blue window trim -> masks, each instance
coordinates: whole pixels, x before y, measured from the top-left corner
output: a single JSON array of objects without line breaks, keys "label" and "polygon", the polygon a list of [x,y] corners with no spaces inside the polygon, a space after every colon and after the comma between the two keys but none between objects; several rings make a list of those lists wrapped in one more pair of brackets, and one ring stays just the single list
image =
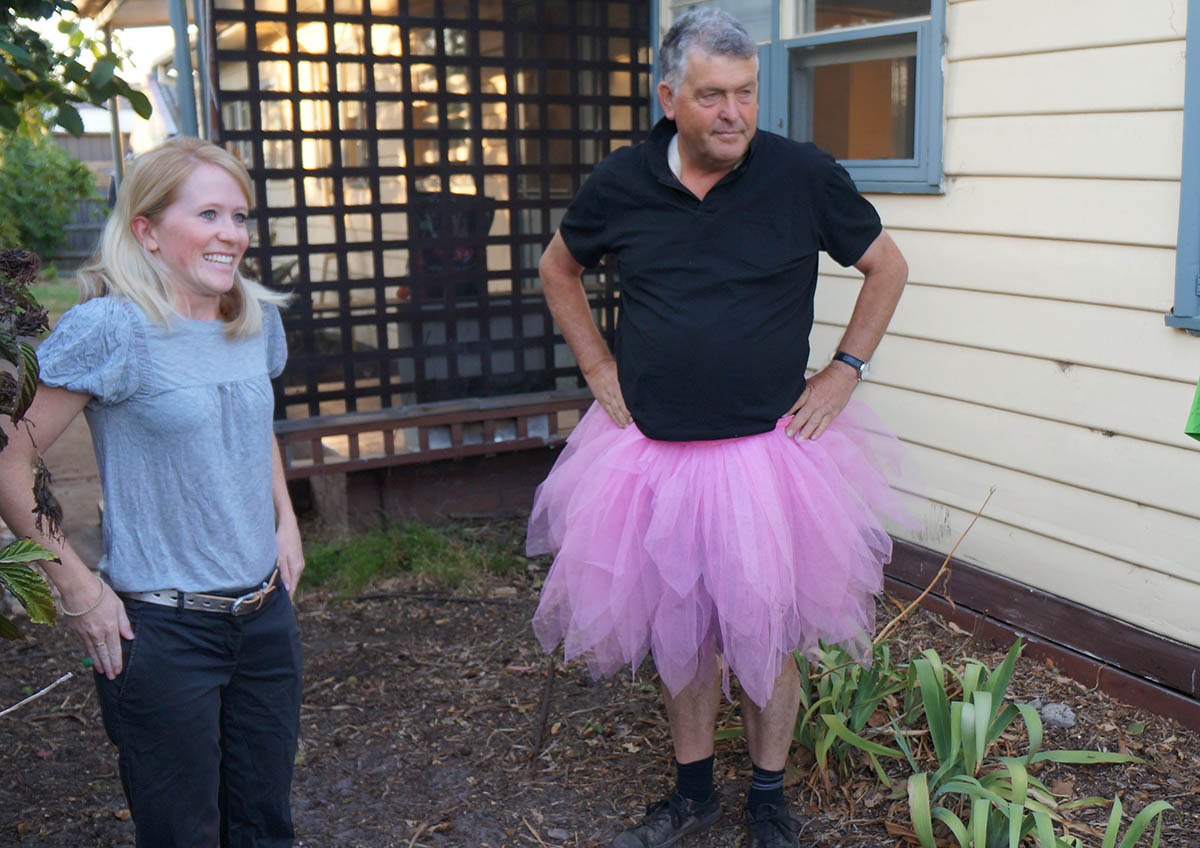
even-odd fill
[{"label": "blue window trim", "polygon": [[824,31],[784,40],[778,39],[770,45],[771,78],[782,82],[769,91],[767,106],[767,125],[776,132],[787,134],[790,93],[788,89],[789,51],[797,47],[860,43],[879,38],[915,34],[917,39],[917,74],[915,144],[915,158],[908,160],[841,160],[862,192],[911,193],[941,193],[944,91],[942,64],[944,53],[946,3],[933,0],[929,18],[925,19]]},{"label": "blue window trim", "polygon": [[[788,51],[794,47],[836,44],[913,33],[917,35],[917,81],[915,158],[910,160],[842,160],[861,192],[941,194],[944,121],[944,85],[943,62],[946,37],[946,0],[931,0],[931,15],[925,19],[824,31],[785,40],[779,36],[779,1],[773,3],[772,41],[759,47],[760,93],[759,127],[787,135],[789,94]],[[652,0],[650,17],[651,41],[658,47],[661,2]],[[652,114],[655,121],[662,117],[656,94],[652,99]],[[653,83],[655,92],[659,81],[658,63],[656,59]],[[1194,5],[1200,0],[1188,0]]]},{"label": "blue window trim", "polygon": [[1189,0],[1187,18],[1183,153],[1181,175],[1179,225],[1176,250],[1175,296],[1173,310],[1165,317],[1166,325],[1185,329],[1195,335],[1200,335],[1200,148],[1200,40],[1200,0]]}]

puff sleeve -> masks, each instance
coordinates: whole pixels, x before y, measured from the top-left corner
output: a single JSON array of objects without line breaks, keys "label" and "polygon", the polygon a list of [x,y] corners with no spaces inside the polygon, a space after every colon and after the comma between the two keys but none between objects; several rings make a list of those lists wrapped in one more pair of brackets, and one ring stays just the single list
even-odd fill
[{"label": "puff sleeve", "polygon": [[286,339],[279,310],[275,305],[268,303],[262,303],[262,331],[266,346],[268,375],[273,379],[279,376],[283,371],[287,358],[287,348]]},{"label": "puff sleeve", "polygon": [[145,344],[143,323],[132,314],[129,304],[109,297],[93,299],[74,307],[64,314],[50,335],[38,348],[40,379],[43,384],[92,395],[95,403],[104,406],[120,403],[133,395],[141,384]]}]

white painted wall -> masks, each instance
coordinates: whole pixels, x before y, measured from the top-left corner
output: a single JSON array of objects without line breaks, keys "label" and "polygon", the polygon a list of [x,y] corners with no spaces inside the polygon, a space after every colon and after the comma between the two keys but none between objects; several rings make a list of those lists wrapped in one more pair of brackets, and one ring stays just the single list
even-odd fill
[{"label": "white painted wall", "polygon": [[[940,196],[875,195],[871,197],[909,261],[911,283],[860,393],[909,445],[925,477],[914,488],[924,528],[910,540],[946,552],[993,485],[998,491],[957,554],[968,561],[1188,643],[1200,645],[1200,445],[1181,432],[1200,371],[1200,340],[1163,325],[1172,303],[1180,186],[1186,2],[1168,0],[950,0],[946,67],[945,192]],[[833,352],[858,290],[856,274],[825,261],[819,290],[812,362],[821,365]]]}]

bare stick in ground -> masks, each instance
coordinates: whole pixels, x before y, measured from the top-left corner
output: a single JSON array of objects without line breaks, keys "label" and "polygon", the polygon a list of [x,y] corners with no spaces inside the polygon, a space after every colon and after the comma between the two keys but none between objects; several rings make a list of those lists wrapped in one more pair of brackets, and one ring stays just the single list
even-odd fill
[{"label": "bare stick in ground", "polygon": [[67,672],[61,676],[54,682],[36,693],[9,707],[0,712],[0,718],[5,716],[45,695],[59,685],[74,676],[72,672]]},{"label": "bare stick in ground", "polygon": [[896,626],[911,613],[930,592],[939,579],[949,570],[949,564],[959,545],[970,531],[981,514],[995,491],[995,487],[993,487],[960,536],[946,556],[941,566],[923,592],[887,624],[873,640],[873,644],[877,644],[883,641]]},{"label": "bare stick in ground", "polygon": [[556,670],[556,663],[552,655],[548,659],[549,670],[542,696],[538,720],[538,727],[533,748],[530,755],[530,762],[534,761],[541,754],[545,743],[546,727],[552,696],[552,692]]}]

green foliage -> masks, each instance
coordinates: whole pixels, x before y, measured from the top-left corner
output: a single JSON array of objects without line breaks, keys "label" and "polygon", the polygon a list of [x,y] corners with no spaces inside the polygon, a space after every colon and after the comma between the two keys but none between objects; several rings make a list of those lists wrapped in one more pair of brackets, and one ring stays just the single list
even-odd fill
[{"label": "green foliage", "polygon": [[[0,130],[33,134],[58,124],[75,137],[83,133],[83,124],[74,104],[83,103],[102,105],[117,95],[127,98],[139,117],[148,118],[151,112],[151,104],[144,94],[135,90],[115,72],[122,66],[123,57],[109,52],[98,42],[86,36],[76,21],[60,18],[66,12],[76,12],[76,7],[67,0],[15,0],[0,9]],[[31,21],[43,20],[60,15],[58,30],[68,36],[68,49],[59,51],[26,24]],[[84,65],[90,56],[91,68]]]},{"label": "green foliage", "polygon": [[[46,315],[28,290],[37,273],[39,263],[36,255],[26,250],[0,250],[0,367],[0,415],[8,416],[14,425],[18,423],[31,404],[37,388],[39,371],[36,353],[29,340],[45,331],[47,324]],[[36,560],[55,559],[54,555],[27,540],[17,540],[0,550],[0,586],[12,593],[24,605],[34,623],[51,623],[56,616],[49,589],[42,577],[25,564]],[[21,638],[21,634],[7,618],[0,616],[0,638]],[[0,430],[0,451],[7,445],[7,439]],[[35,496],[38,511],[49,505]]]},{"label": "green foliage", "polygon": [[819,662],[815,665],[797,653],[796,658],[801,678],[811,684],[802,691],[801,709],[794,733],[795,741],[813,751],[819,769],[824,770],[831,755],[845,773],[848,768],[848,752],[854,748],[866,753],[881,781],[886,785],[890,783],[878,760],[879,756],[902,757],[901,751],[868,741],[861,736],[873,714],[882,709],[886,714],[888,704],[895,703],[898,694],[904,705],[897,704],[900,714],[909,714],[914,704],[912,669],[893,666],[889,645],[885,643],[873,646],[872,664],[866,668],[860,665],[840,646],[821,646]]},{"label": "green foliage", "polygon": [[909,800],[914,830],[923,848],[933,848],[947,843],[936,839],[931,820],[941,822],[951,834],[957,848],[1018,848],[1022,841],[1030,839],[1040,848],[1134,848],[1153,822],[1155,826],[1150,845],[1155,848],[1159,847],[1163,814],[1173,809],[1167,801],[1159,800],[1146,806],[1132,819],[1122,838],[1120,832],[1123,816],[1123,807],[1118,797],[1114,797],[1104,835],[1099,846],[1072,835],[1059,835],[1054,826],[1063,819],[1059,811],[1068,807],[1093,806],[1106,803],[1103,799],[1089,798],[1056,807],[1052,798],[1043,799],[1031,778],[1021,774],[1023,767],[1018,760],[1005,762],[1009,784],[1003,793],[992,792],[979,781],[959,787],[964,799],[960,808],[969,812],[965,820],[942,805],[931,809],[925,774],[915,775],[909,782]]},{"label": "green foliage", "polygon": [[0,247],[24,247],[44,257],[54,256],[66,238],[66,227],[73,221],[79,201],[98,197],[93,177],[88,168],[48,137],[12,134],[0,145]]},{"label": "green foliage", "polygon": [[[910,773],[892,797],[907,796],[912,829],[923,848],[956,845],[960,848],[1012,848],[1033,844],[1046,848],[1133,848],[1152,823],[1156,823],[1152,845],[1157,848],[1162,814],[1172,807],[1162,800],[1150,804],[1133,819],[1121,841],[1117,843],[1122,817],[1120,800],[1114,800],[1103,844],[1089,846],[1074,836],[1056,835],[1070,809],[1105,804],[1104,798],[1085,798],[1063,803],[1029,769],[1039,762],[1082,764],[1136,762],[1135,756],[1092,751],[1042,750],[1043,726],[1037,711],[1029,705],[1005,703],[1009,683],[1024,645],[1018,640],[994,671],[973,658],[964,661],[960,672],[944,664],[935,651],[926,650],[907,664],[894,664],[887,644],[875,645],[871,668],[860,667],[841,647],[822,647],[817,664],[797,656],[799,671],[810,684],[805,689],[794,738],[813,752],[822,773],[832,760],[847,772],[850,751],[856,750],[867,756],[881,785],[894,785],[881,763],[881,758],[906,760]],[[1021,757],[1006,756],[1017,720],[1025,727],[1027,744]],[[889,732],[895,748],[869,737]],[[722,731],[724,737],[741,734],[738,728]]]},{"label": "green foliage", "polygon": [[306,567],[301,581],[306,586],[328,585],[343,593],[355,593],[374,578],[406,573],[422,575],[438,586],[455,587],[485,572],[503,574],[516,568],[523,560],[503,538],[484,538],[470,526],[429,527],[414,522],[355,535],[352,539],[319,542],[307,545],[305,553]]},{"label": "green foliage", "polygon": [[[29,341],[47,329],[47,316],[30,293],[29,288],[36,275],[39,263],[36,255],[26,250],[0,250],[0,363],[6,363],[8,367],[0,371],[0,415],[8,415],[14,424],[20,420],[31,403],[38,384],[39,370],[35,351]],[[0,432],[0,451],[6,442]]]},{"label": "green foliage", "polygon": [[[48,586],[42,578],[24,563],[56,559],[55,555],[28,540],[16,540],[0,550],[0,586],[9,591],[25,607],[33,623],[52,624],[56,617],[56,610]],[[23,637],[10,620],[0,614],[0,638],[14,639]]]},{"label": "green foliage", "polygon": [[[899,734],[896,741],[914,772],[906,782],[912,826],[923,848],[935,848],[934,821],[940,822],[951,832],[961,848],[1015,848],[1031,834],[1044,848],[1057,848],[1061,843],[1054,836],[1054,823],[1063,819],[1055,795],[1027,769],[1034,763],[1045,761],[1076,764],[1136,762],[1138,757],[1092,751],[1055,750],[1042,752],[1043,726],[1037,711],[1030,705],[1003,703],[1012,674],[1024,644],[1019,639],[994,671],[975,660],[967,660],[961,673],[945,666],[934,650],[927,650],[912,661],[931,740],[935,768],[923,769],[914,751]],[[993,754],[1002,736],[1019,717],[1026,730],[1029,750],[1020,758]]]},{"label": "green foliage", "polygon": [[[1117,843],[1123,811],[1119,797],[1114,797],[1110,814],[1101,848],[1134,848],[1151,821],[1155,821],[1155,828],[1151,844],[1152,848],[1158,848],[1161,834],[1162,816],[1166,812],[1173,809],[1169,803],[1161,800],[1152,803],[1138,813],[1134,818],[1121,841]],[[1059,841],[1055,844],[1069,848],[1086,848],[1081,840],[1071,838]]]}]

